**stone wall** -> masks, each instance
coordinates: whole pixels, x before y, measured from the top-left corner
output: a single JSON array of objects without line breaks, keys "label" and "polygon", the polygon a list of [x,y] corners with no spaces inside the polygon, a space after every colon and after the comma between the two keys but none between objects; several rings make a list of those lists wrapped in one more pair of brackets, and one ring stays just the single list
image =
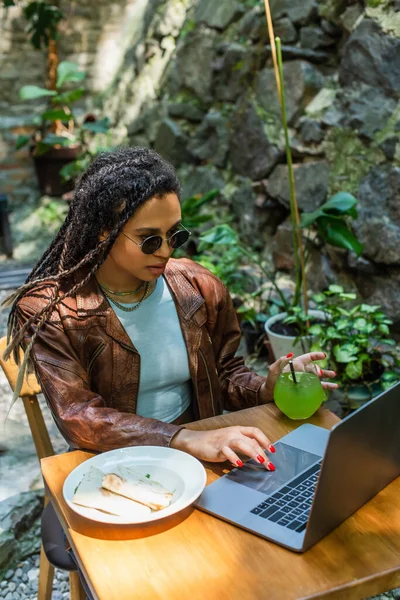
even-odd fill
[{"label": "stone wall", "polygon": [[[293,268],[291,235],[288,223],[289,190],[282,129],[264,11],[262,2],[222,0],[202,0],[186,6],[187,15],[179,34],[171,21],[161,12],[162,27],[152,24],[145,45],[145,60],[136,56],[134,76],[129,60],[123,64],[117,79],[105,95],[105,109],[118,123],[117,139],[139,145],[150,145],[170,159],[178,169],[184,184],[184,196],[221,187],[222,205],[234,215],[244,238],[256,243],[266,256],[273,257],[277,269],[289,271]],[[359,200],[359,218],[354,227],[365,249],[361,259],[343,251],[315,252],[308,275],[310,286],[316,290],[340,278],[347,287],[355,287],[372,303],[381,303],[395,320],[399,320],[400,300],[396,291],[400,283],[400,216],[398,209],[400,198],[400,4],[393,0],[357,2],[302,0],[271,0],[276,35],[282,37],[285,85],[299,206],[303,210],[314,210],[338,190],[351,191]],[[163,75],[153,80],[150,91],[147,84],[149,71]],[[166,11],[175,3],[164,3]]]},{"label": "stone wall", "polygon": [[[44,86],[46,79],[46,50],[33,50],[24,30],[26,23],[18,6],[7,9],[0,8],[1,37],[0,44],[0,193],[8,193],[12,208],[28,202],[34,205],[39,196],[33,166],[26,148],[15,152],[15,143],[18,135],[32,130],[34,117],[44,109],[40,102],[21,102],[18,93],[21,86],[32,84]],[[87,71],[86,85],[89,91],[99,95],[111,85],[122,63],[133,47],[142,41],[159,0],[87,0],[83,2],[72,2],[63,1],[59,3],[67,17],[61,28],[59,43],[60,60],[73,60]],[[96,110],[97,96],[92,96],[80,109],[89,108]]]},{"label": "stone wall", "polygon": [[[276,268],[289,271],[293,266],[288,224],[288,188],[283,136],[262,0],[128,0],[113,3],[88,1],[75,6],[60,40],[61,57],[74,59],[89,70],[88,87],[99,94],[94,104],[113,122],[113,142],[152,146],[170,159],[177,168],[184,184],[184,196],[221,187],[221,206],[234,215],[244,237],[254,242],[268,256],[273,256]],[[381,302],[395,319],[399,319],[400,247],[399,181],[400,173],[400,4],[398,0],[270,0],[276,33],[282,38],[286,92],[299,205],[302,210],[313,210],[339,189],[353,192],[360,201],[360,215],[355,228],[365,247],[361,260],[345,252],[316,253],[308,275],[313,288],[322,287],[337,277],[357,288],[371,302]],[[39,80],[45,58],[32,51],[23,36],[21,19],[10,12],[4,24],[6,29],[4,59],[0,75],[7,84],[1,93],[3,185],[15,202],[33,190],[31,165],[25,151],[15,153],[10,146],[21,126],[31,118],[30,109],[17,102],[17,89],[23,84]]]}]

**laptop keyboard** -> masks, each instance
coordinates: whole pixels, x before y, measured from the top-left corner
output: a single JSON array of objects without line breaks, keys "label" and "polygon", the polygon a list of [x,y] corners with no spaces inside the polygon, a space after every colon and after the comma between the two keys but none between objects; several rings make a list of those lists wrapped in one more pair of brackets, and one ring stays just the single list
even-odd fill
[{"label": "laptop keyboard", "polygon": [[306,527],[318,477],[321,466],[321,461],[313,466],[277,492],[267,498],[250,512],[260,517],[279,524],[297,532],[302,532]]}]

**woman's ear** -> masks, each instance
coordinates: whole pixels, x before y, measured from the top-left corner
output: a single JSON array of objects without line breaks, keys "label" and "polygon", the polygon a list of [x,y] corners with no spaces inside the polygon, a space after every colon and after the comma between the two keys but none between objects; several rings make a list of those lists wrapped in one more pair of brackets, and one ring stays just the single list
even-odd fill
[{"label": "woman's ear", "polygon": [[110,232],[105,230],[101,232],[99,236],[99,241],[101,242],[106,240],[109,236]]}]

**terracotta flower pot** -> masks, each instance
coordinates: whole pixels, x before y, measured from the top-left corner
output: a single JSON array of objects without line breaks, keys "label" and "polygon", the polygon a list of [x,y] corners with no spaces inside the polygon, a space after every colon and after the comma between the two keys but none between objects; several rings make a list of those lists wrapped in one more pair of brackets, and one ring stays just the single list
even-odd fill
[{"label": "terracotta flower pot", "polygon": [[38,180],[40,192],[47,195],[59,197],[73,188],[73,181],[63,182],[62,178],[59,172],[65,165],[77,159],[80,149],[80,146],[68,147],[53,148],[43,155],[36,156],[34,148],[30,151],[33,159]]}]

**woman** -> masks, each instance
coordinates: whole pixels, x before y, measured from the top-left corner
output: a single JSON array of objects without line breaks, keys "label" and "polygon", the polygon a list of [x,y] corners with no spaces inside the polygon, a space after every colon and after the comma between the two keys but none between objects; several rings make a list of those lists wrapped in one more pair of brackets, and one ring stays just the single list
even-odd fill
[{"label": "woman", "polygon": [[[99,155],[79,180],[69,212],[54,241],[35,266],[26,283],[18,292],[10,315],[9,332],[12,339],[7,352],[23,347],[25,358],[20,370],[20,382],[30,357],[58,427],[70,446],[99,452],[132,445],[153,445],[172,446],[207,461],[227,461],[242,467],[238,453],[253,458],[270,470],[275,468],[264,452],[275,452],[266,436],[256,427],[231,427],[205,432],[190,431],[183,426],[186,422],[221,414],[223,409],[237,410],[273,401],[273,389],[279,370],[279,360],[271,366],[267,378],[256,375],[245,366],[242,358],[235,356],[240,341],[240,331],[229,294],[223,284],[206,269],[187,259],[170,259],[173,249],[182,245],[190,236],[181,221],[180,186],[173,168],[156,153],[145,148],[126,148]],[[299,368],[307,362],[324,358],[323,352],[297,358]],[[323,371],[325,377],[335,376],[332,371]]]}]

